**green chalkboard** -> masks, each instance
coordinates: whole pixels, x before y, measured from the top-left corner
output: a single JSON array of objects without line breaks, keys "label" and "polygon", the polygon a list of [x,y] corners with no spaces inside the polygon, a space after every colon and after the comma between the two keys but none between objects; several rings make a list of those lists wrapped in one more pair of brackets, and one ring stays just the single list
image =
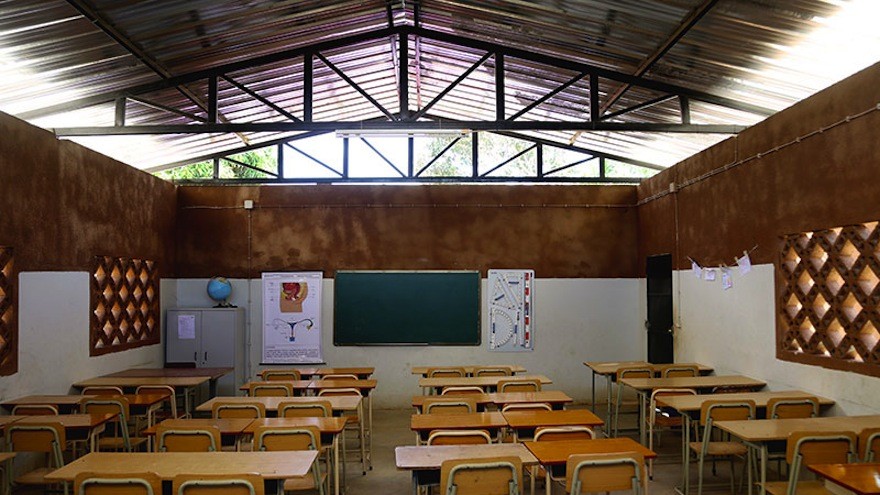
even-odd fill
[{"label": "green chalkboard", "polygon": [[476,271],[340,271],[335,274],[334,291],[334,345],[358,345],[480,345],[480,274]]}]

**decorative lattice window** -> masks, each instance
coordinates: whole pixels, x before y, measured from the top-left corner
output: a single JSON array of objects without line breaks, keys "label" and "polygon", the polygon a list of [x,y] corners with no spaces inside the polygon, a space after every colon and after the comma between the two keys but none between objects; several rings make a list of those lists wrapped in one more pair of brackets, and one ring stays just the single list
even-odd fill
[{"label": "decorative lattice window", "polygon": [[880,229],[877,221],[825,230],[795,234],[785,236],[777,273],[778,290],[777,357],[781,359],[880,376],[880,273]]},{"label": "decorative lattice window", "polygon": [[17,354],[18,332],[16,312],[16,303],[17,299],[15,283],[17,279],[13,270],[14,265],[13,248],[0,246],[0,377],[17,373]]},{"label": "decorative lattice window", "polygon": [[159,278],[155,262],[148,260],[121,258],[105,256],[96,256],[91,283],[91,308],[90,355],[95,356],[160,342]]}]

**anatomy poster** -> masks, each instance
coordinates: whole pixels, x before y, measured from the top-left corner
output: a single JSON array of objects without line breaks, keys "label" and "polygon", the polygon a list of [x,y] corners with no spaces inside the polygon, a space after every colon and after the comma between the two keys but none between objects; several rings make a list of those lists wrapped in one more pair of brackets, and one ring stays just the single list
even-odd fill
[{"label": "anatomy poster", "polygon": [[534,316],[533,312],[534,276],[534,270],[488,270],[488,308],[490,324],[488,344],[491,351],[508,352],[524,352],[533,350],[534,336]]},{"label": "anatomy poster", "polygon": [[322,342],[321,310],[322,272],[290,272],[286,273],[262,273],[263,293],[263,340],[262,363],[318,363],[323,362],[321,342]]}]

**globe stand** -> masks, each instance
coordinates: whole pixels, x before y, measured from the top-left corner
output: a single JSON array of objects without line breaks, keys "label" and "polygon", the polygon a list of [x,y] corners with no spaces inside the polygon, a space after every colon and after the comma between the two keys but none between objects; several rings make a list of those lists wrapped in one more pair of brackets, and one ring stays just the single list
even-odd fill
[{"label": "globe stand", "polygon": [[212,307],[215,308],[237,308],[237,306],[233,304],[232,304],[227,301],[228,302],[221,302],[214,306]]}]

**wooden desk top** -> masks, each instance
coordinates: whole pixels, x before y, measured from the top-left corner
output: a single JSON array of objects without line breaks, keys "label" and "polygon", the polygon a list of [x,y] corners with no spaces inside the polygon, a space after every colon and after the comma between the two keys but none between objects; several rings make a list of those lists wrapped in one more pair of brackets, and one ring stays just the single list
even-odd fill
[{"label": "wooden desk top", "polygon": [[544,385],[552,383],[552,380],[543,375],[519,375],[515,376],[500,376],[462,377],[424,378],[420,378],[418,383],[420,387],[434,387],[457,386],[478,386],[482,387],[491,386],[497,386],[499,380],[522,379],[537,379]]},{"label": "wooden desk top", "polygon": [[13,416],[14,415],[7,415],[5,416],[0,416],[0,432],[4,431],[5,427],[9,424],[11,424],[23,418],[28,416],[17,415]]},{"label": "wooden desk top", "polygon": [[326,380],[316,379],[309,384],[308,388],[316,390],[338,388],[356,388],[360,390],[371,390],[377,388],[377,380],[373,379],[360,379],[356,380],[350,379],[336,379]]},{"label": "wooden desk top", "polygon": [[860,464],[827,464],[807,465],[809,469],[825,479],[851,491],[858,495],[876,495],[880,494],[880,464],[876,463],[862,463]]},{"label": "wooden desk top", "polygon": [[520,365],[498,364],[488,364],[484,365],[447,365],[425,366],[413,366],[411,370],[413,374],[426,376],[429,369],[436,368],[464,368],[467,374],[472,375],[475,367],[505,367],[510,368],[513,374],[527,372],[526,368]]},{"label": "wooden desk top", "polygon": [[[43,405],[66,406],[70,407],[77,406],[83,399],[90,398],[113,397],[115,396],[82,395],[62,394],[56,395],[31,395],[18,398],[3,402],[2,405],[4,408],[11,409],[15,406],[20,405]],[[167,399],[168,395],[164,394],[124,394],[122,397],[126,398],[131,406],[136,407],[148,407],[162,402]]]},{"label": "wooden desk top", "polygon": [[545,411],[511,411],[502,413],[511,428],[533,428],[547,426],[586,426],[591,427],[603,425],[603,421],[589,410],[581,409],[575,409],[571,410]]},{"label": "wooden desk top", "polygon": [[60,423],[64,426],[65,430],[94,428],[111,420],[117,417],[109,414],[66,414],[64,415],[46,415],[24,416],[15,422],[17,424],[40,423],[53,422]]},{"label": "wooden desk top", "polygon": [[47,475],[47,479],[61,481],[73,481],[77,474],[84,472],[96,472],[113,474],[130,472],[134,465],[139,470],[157,473],[162,480],[170,480],[180,474],[235,474],[251,472],[258,473],[263,479],[283,479],[301,477],[308,474],[314,461],[318,455],[319,451],[274,451],[272,452],[209,452],[187,453],[178,452],[148,453],[141,452],[129,453],[116,453],[104,452],[90,453]]},{"label": "wooden desk top", "polygon": [[14,452],[3,452],[1,453],[0,454],[0,463],[2,463],[14,458],[17,454]]},{"label": "wooden desk top", "polygon": [[342,432],[347,420],[343,417],[292,417],[290,418],[263,418],[254,420],[244,429],[244,433],[249,434],[253,434],[258,426],[281,427],[291,427],[314,426],[322,433],[333,434],[338,434]]},{"label": "wooden desk top", "polygon": [[215,380],[234,371],[234,367],[217,367],[215,368],[133,368],[114,373],[103,375],[105,377],[122,378],[151,377],[162,377],[166,378],[175,377],[207,377],[212,380]]},{"label": "wooden desk top", "polygon": [[362,398],[354,395],[350,396],[301,397],[215,397],[197,406],[196,411],[203,412],[211,412],[214,402],[231,402],[236,403],[262,402],[266,407],[267,411],[277,411],[279,404],[283,402],[304,402],[327,401],[331,403],[331,408],[335,411],[350,411],[357,410]]},{"label": "wooden desk top", "polygon": [[371,376],[375,371],[375,367],[330,367],[326,368],[316,368],[313,374],[321,376],[332,374],[353,374],[358,376],[361,378],[365,378]]},{"label": "wooden desk top", "polygon": [[[243,418],[211,419],[213,418],[189,418],[187,419],[168,419],[162,422],[160,426],[167,427],[192,427],[201,428],[215,426],[220,430],[221,434],[228,435],[235,435],[242,434],[247,427],[254,421],[253,419]],[[141,432],[145,435],[155,435],[159,425],[155,425]]]},{"label": "wooden desk top", "polygon": [[[668,366],[668,364],[654,364],[643,361],[625,361],[619,362],[596,361],[582,363],[591,369],[595,374],[602,375],[616,375],[618,370],[625,367],[650,366],[655,369],[655,373],[659,373],[660,368],[664,366]],[[715,370],[712,367],[698,363],[669,363],[671,364],[687,366],[690,365],[696,365],[701,374],[709,373]]]},{"label": "wooden desk top", "polygon": [[168,385],[176,387],[193,387],[198,386],[209,381],[211,377],[205,376],[179,376],[157,377],[148,376],[144,377],[130,377],[102,376],[83,380],[73,383],[74,387],[82,388],[89,386],[108,386],[135,387],[143,385]]},{"label": "wooden desk top", "polygon": [[255,384],[258,383],[262,384],[267,383],[275,383],[273,382],[291,384],[294,390],[304,390],[309,388],[309,385],[313,382],[310,380],[277,380],[265,381],[259,380],[261,381],[256,381],[248,382],[240,386],[239,389],[245,391],[249,390],[251,384]]},{"label": "wooden desk top", "polygon": [[717,394],[669,396],[657,399],[660,405],[673,408],[679,412],[685,412],[698,411],[701,409],[703,402],[710,400],[754,400],[758,408],[765,408],[768,401],[772,398],[813,396],[819,399],[820,405],[827,406],[835,404],[833,400],[796,390],[790,390],[786,391],[771,391]]},{"label": "wooden desk top", "polygon": [[412,405],[420,410],[422,407],[426,399],[435,399],[439,397],[454,398],[466,397],[466,398],[475,400],[478,406],[484,406],[493,403],[493,394],[487,394],[448,395],[415,395],[412,399]]},{"label": "wooden desk top", "polygon": [[494,412],[468,413],[458,414],[415,414],[411,416],[411,429],[415,431],[422,431],[442,429],[495,429],[507,426],[507,422],[502,413],[496,411]]},{"label": "wooden desk top", "polygon": [[537,460],[533,454],[521,444],[511,443],[507,444],[473,445],[410,446],[399,446],[394,449],[397,469],[408,470],[439,470],[443,461],[458,458],[478,458],[512,456],[519,456],[524,466],[537,465]]},{"label": "wooden desk top", "polygon": [[537,392],[519,392],[493,393],[487,394],[497,406],[501,407],[508,404],[523,403],[545,402],[552,404],[561,404],[573,402],[573,399],[563,392],[559,391],[541,391]]},{"label": "wooden desk top", "polygon": [[687,388],[704,389],[718,387],[762,387],[766,385],[765,382],[744,376],[734,375],[727,376],[708,376],[686,377],[654,378],[626,378],[621,381],[623,384],[641,391],[650,391],[657,388]]},{"label": "wooden desk top", "polygon": [[540,442],[528,441],[523,443],[542,465],[564,465],[570,455],[581,454],[590,454],[636,452],[640,453],[647,459],[656,458],[657,454],[643,446],[633,439],[626,437],[619,438],[606,438],[590,440],[562,441],[550,441]]},{"label": "wooden desk top", "polygon": [[769,441],[786,440],[791,432],[804,430],[825,431],[832,431],[845,430],[858,432],[865,428],[874,427],[880,425],[880,415],[868,415],[864,416],[841,416],[806,418],[729,421],[718,421],[713,425],[743,440],[756,443]]}]

